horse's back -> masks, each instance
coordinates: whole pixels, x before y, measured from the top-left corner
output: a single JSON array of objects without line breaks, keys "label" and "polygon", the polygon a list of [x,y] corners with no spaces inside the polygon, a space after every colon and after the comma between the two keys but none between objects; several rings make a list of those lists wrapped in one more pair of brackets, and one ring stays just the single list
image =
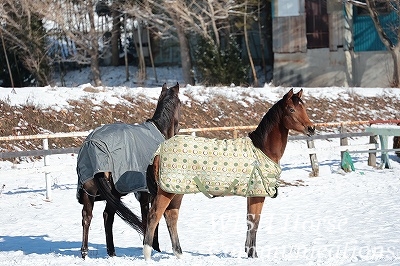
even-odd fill
[{"label": "horse's back", "polygon": [[109,124],[99,127],[89,134],[85,140],[78,154],[77,164],[78,184],[78,193],[84,183],[93,178],[95,174],[102,172],[108,172],[112,173],[113,181],[118,192],[123,193],[127,193],[135,191],[146,190],[146,185],[145,174],[147,167],[150,163],[154,153],[160,143],[164,141],[164,137],[152,123],[146,122],[142,124],[122,124],[124,123]]}]

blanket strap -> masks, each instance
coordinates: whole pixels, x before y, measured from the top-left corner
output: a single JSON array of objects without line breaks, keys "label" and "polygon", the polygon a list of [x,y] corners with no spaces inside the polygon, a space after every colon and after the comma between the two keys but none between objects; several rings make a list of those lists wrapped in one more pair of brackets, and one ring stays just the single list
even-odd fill
[{"label": "blanket strap", "polygon": [[205,187],[198,177],[197,176],[193,178],[193,179],[197,186],[200,192],[201,192],[207,197],[211,199],[217,197],[221,197],[225,196],[232,191],[232,190],[238,183],[239,182],[238,179],[235,179],[228,188],[226,188],[224,192],[221,195],[217,196],[210,195],[207,191]]},{"label": "blanket strap", "polygon": [[[265,189],[267,190],[267,186],[269,186],[269,184],[266,185],[265,183],[267,179],[263,174],[263,173],[259,165],[260,165],[258,161],[256,161],[253,163],[254,167],[251,176],[252,178],[255,171],[256,170],[257,170],[260,176],[263,181]],[[274,195],[270,195],[271,198],[276,198],[278,194],[278,183],[276,183],[275,187],[276,191]]]}]

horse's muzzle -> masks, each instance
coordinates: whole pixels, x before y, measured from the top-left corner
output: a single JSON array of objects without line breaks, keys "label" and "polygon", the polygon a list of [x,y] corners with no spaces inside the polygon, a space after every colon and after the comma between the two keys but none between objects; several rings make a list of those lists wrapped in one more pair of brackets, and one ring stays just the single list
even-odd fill
[{"label": "horse's muzzle", "polygon": [[307,130],[306,128],[307,134],[306,132],[307,136],[311,136],[315,134],[315,126],[307,126]]}]

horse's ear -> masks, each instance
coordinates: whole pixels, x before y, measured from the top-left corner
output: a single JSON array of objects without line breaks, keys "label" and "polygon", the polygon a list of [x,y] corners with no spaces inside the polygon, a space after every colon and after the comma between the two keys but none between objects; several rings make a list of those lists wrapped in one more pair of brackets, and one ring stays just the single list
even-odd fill
[{"label": "horse's ear", "polygon": [[284,99],[287,101],[288,100],[292,98],[290,97],[292,97],[294,93],[293,92],[293,87],[289,92],[284,95]]},{"label": "horse's ear", "polygon": [[176,85],[170,88],[172,90],[177,94],[179,93],[179,84],[177,81]]},{"label": "horse's ear", "polygon": [[166,83],[164,83],[162,87],[162,90],[158,100],[159,101],[165,97],[163,96],[165,96],[168,89]]},{"label": "horse's ear", "polygon": [[298,93],[297,91],[297,95],[300,99],[301,98],[303,91],[303,89],[301,89]]}]

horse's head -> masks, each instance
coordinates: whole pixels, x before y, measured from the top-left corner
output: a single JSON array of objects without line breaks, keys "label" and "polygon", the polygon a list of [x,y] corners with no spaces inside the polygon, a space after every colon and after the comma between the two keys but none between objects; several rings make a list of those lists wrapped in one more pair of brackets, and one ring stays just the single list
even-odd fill
[{"label": "horse's head", "polygon": [[156,109],[154,114],[151,120],[154,122],[162,134],[168,139],[177,134],[179,130],[179,126],[180,112],[181,103],[179,97],[179,85],[178,83],[174,86],[168,89],[167,86],[164,82],[161,93],[159,97]]},{"label": "horse's head", "polygon": [[283,98],[284,109],[283,120],[284,126],[288,129],[294,130],[305,134],[309,136],[315,134],[315,127],[308,117],[305,106],[301,98],[303,90],[301,89],[298,93],[294,93],[292,88]]}]

